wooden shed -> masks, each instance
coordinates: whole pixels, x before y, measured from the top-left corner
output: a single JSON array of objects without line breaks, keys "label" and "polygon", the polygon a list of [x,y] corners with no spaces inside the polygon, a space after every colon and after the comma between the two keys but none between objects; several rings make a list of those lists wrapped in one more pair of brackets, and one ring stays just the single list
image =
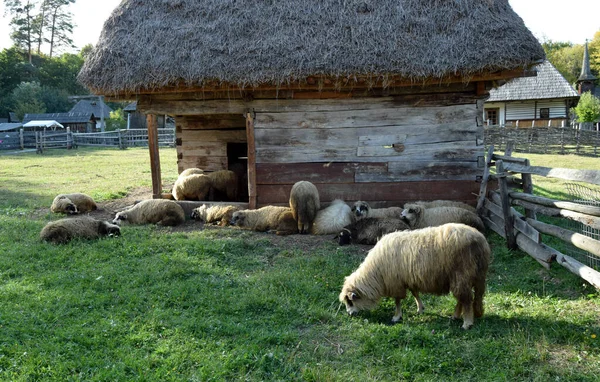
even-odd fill
[{"label": "wooden shed", "polygon": [[162,190],[157,144],[154,140],[157,114],[175,116],[179,172],[188,167],[199,167],[209,171],[229,168],[247,175],[248,195],[240,195],[240,202],[246,198],[251,208],[271,204],[286,204],[294,182],[307,179],[316,185],[325,204],[338,197],[346,201],[365,200],[375,206],[400,205],[409,200],[452,199],[474,203],[483,166],[483,101],[488,95],[488,90],[511,78],[529,75],[529,69],[544,59],[544,50],[505,0],[418,1],[414,0],[348,1],[333,0],[255,1],[128,0],[121,3],[106,22],[98,44],[79,74],[79,79],[95,93],[114,99],[137,101],[137,108],[148,115],[154,195],[159,198]]}]

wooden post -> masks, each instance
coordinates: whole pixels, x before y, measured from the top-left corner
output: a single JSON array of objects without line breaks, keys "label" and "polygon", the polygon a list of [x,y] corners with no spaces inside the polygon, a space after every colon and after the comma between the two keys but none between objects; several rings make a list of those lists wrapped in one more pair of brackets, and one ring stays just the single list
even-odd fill
[{"label": "wooden post", "polygon": [[20,149],[23,150],[24,150],[24,130],[20,128],[19,133]]},{"label": "wooden post", "polygon": [[157,199],[162,197],[162,186],[161,177],[160,160],[158,142],[158,135],[157,120],[155,115],[149,114],[147,116],[148,138],[148,144],[150,156],[150,163],[152,176],[153,198]]},{"label": "wooden post", "polygon": [[66,128],[66,143],[67,149],[71,149],[72,147],[72,134],[68,125]]},{"label": "wooden post", "polygon": [[118,145],[121,150],[125,149],[125,148],[123,144],[122,135],[123,129],[122,131],[121,129],[117,131],[118,135]]},{"label": "wooden post", "polygon": [[494,149],[494,145],[490,143],[485,161],[485,165],[477,203],[476,210],[479,215],[482,216],[483,210],[484,202],[487,196],[487,184],[489,179],[490,171],[490,166]]},{"label": "wooden post", "polygon": [[507,247],[510,249],[516,249],[517,245],[516,238],[514,232],[514,225],[513,223],[514,217],[511,213],[510,204],[507,181],[502,160],[498,160],[496,163],[497,174],[498,178],[501,201],[504,218],[505,227],[504,228],[506,236],[507,242]]},{"label": "wooden post", "polygon": [[[533,187],[532,178],[531,174],[528,174],[522,173],[521,176],[523,183],[523,192],[528,194],[533,195]],[[530,209],[525,209],[525,214],[527,218],[536,219],[536,212]],[[529,159],[526,159],[525,164],[525,165],[529,167],[530,163]]]},{"label": "wooden post", "polygon": [[254,122],[254,111],[249,111],[246,115],[246,124],[248,160],[247,162],[248,180],[249,208],[252,209],[256,209],[257,205],[256,175],[256,154],[255,145]]}]

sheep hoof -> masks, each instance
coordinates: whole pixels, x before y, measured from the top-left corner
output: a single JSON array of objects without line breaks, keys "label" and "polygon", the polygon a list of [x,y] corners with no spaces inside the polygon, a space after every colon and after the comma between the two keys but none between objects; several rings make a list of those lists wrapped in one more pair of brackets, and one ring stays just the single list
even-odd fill
[{"label": "sheep hoof", "polygon": [[392,324],[394,324],[398,323],[402,321],[402,317],[400,316],[401,317],[394,316],[392,319]]},{"label": "sheep hoof", "polygon": [[474,325],[471,323],[466,323],[466,322],[462,325],[462,329],[467,330],[468,330]]}]

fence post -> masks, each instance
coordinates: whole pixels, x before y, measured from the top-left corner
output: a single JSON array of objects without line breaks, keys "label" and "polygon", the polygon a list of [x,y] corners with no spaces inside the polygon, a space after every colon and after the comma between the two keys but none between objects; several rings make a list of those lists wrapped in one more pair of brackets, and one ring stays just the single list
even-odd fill
[{"label": "fence post", "polygon": [[119,149],[123,150],[124,148],[122,138],[122,134],[123,130],[121,129],[120,129],[117,131],[118,135],[118,141]]},{"label": "fence post", "polygon": [[19,133],[20,149],[23,150],[24,150],[24,130],[20,128]]},{"label": "fence post", "polygon": [[36,151],[37,154],[41,154],[42,153],[41,136],[40,137],[41,133],[39,131],[35,131]]},{"label": "fence post", "polygon": [[66,128],[66,145],[67,149],[71,149],[72,147],[72,140],[70,128],[68,125]]},{"label": "fence post", "polygon": [[517,249],[516,238],[514,231],[514,217],[511,212],[507,181],[507,176],[504,170],[502,160],[497,160],[496,163],[497,174],[502,207],[504,218],[504,226],[507,242],[507,247],[510,249]]}]

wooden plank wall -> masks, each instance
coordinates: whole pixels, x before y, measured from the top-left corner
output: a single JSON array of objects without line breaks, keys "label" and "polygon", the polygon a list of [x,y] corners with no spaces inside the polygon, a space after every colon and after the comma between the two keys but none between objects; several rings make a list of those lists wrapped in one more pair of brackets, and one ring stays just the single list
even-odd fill
[{"label": "wooden plank wall", "polygon": [[451,106],[435,106],[419,107],[391,105],[370,99],[363,105],[332,100],[323,100],[299,105],[297,110],[255,110],[256,169],[258,205],[287,204],[290,188],[297,180],[309,180],[316,185],[324,202],[339,198],[349,201],[366,200],[375,206],[399,205],[412,200],[453,199],[474,203],[479,186],[475,179],[482,174],[483,140],[483,128],[477,118],[479,112],[476,103]]},{"label": "wooden plank wall", "polygon": [[243,115],[224,114],[217,115],[193,116],[176,116],[176,144],[178,159],[178,170],[180,174],[185,168],[196,167],[209,171],[214,171],[228,168],[227,157],[227,143],[246,143],[245,119]]}]

